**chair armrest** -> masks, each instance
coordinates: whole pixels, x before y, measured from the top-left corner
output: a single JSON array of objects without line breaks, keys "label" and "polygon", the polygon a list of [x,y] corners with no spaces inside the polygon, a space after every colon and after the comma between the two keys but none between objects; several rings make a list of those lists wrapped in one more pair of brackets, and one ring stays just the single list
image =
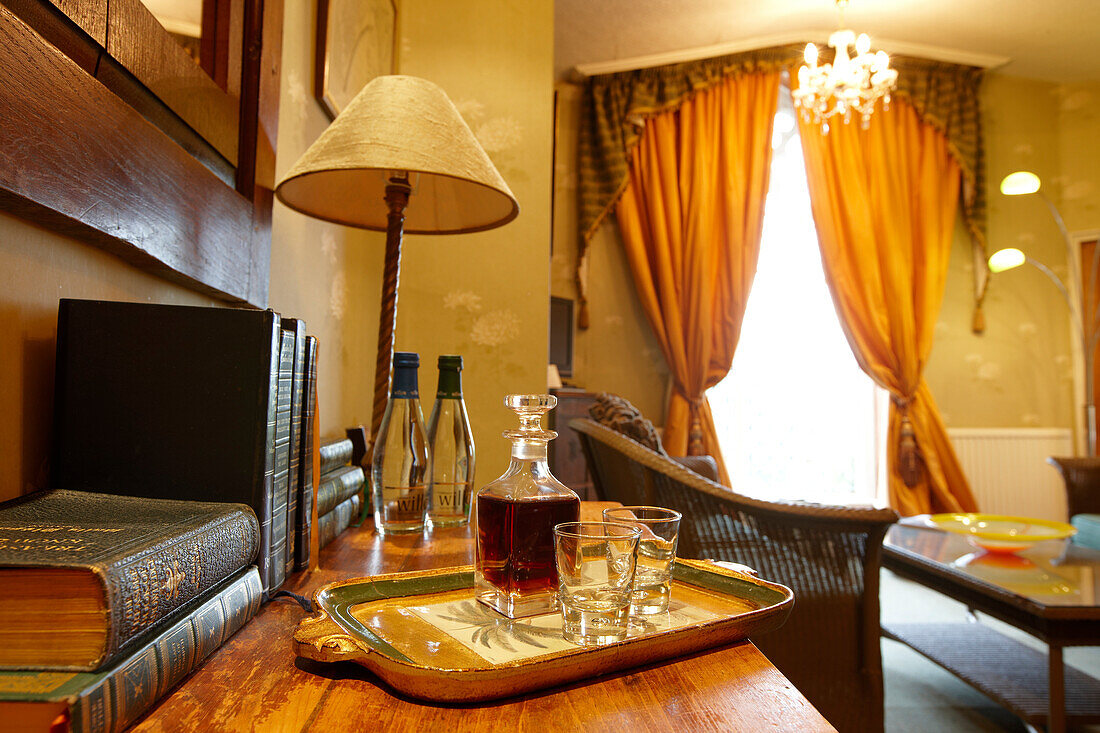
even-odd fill
[{"label": "chair armrest", "polygon": [[672,460],[689,469],[714,482],[718,482],[718,471],[715,459],[711,456],[707,455],[701,456],[687,456],[671,457]]}]

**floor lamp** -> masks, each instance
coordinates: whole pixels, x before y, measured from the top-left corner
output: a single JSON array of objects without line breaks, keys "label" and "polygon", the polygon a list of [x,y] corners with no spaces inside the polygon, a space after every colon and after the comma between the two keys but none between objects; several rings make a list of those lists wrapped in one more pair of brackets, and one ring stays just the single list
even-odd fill
[{"label": "floor lamp", "polygon": [[[1066,285],[1050,268],[1016,248],[1007,248],[996,252],[987,260],[990,271],[995,274],[1015,268],[1027,263],[1037,268],[1055,284],[1069,308],[1080,343],[1083,355],[1085,375],[1085,420],[1088,456],[1096,456],[1097,431],[1094,395],[1094,354],[1100,335],[1100,305],[1087,319],[1083,299],[1076,299]],[[1061,215],[1051,200],[1041,190],[1041,182],[1036,174],[1025,171],[1011,173],[1002,180],[1000,188],[1002,194],[1010,196],[1036,194],[1045,202],[1061,232],[1065,244],[1067,260],[1074,282],[1079,284],[1089,293],[1098,285],[1097,277],[1100,266],[1100,245],[1094,249],[1088,281],[1074,273],[1079,273],[1078,257]]]},{"label": "floor lamp", "polygon": [[513,194],[444,91],[428,80],[407,76],[381,76],[371,81],[347,106],[278,183],[275,193],[281,202],[302,214],[348,226],[386,232],[386,242],[370,439],[373,447],[388,398],[394,338],[402,233],[449,234],[482,231],[505,224],[518,216],[518,205]]}]

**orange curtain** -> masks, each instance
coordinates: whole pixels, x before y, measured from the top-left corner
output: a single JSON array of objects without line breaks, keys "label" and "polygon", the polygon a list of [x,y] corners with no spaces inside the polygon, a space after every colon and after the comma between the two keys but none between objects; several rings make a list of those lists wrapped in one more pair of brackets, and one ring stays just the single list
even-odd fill
[{"label": "orange curtain", "polygon": [[739,336],[747,298],[756,271],[771,157],[771,132],[778,96],[779,72],[735,75],[689,98],[678,108],[647,119],[639,142],[631,151],[629,183],[616,206],[616,215],[639,297],[671,371],[675,386],[668,406],[663,443],[672,455],[709,454],[717,460],[721,482],[729,484],[705,392],[728,373]]},{"label": "orange curtain", "polygon": [[932,346],[933,331],[941,305],[952,239],[961,175],[944,134],[919,116],[907,101],[899,98],[888,111],[876,110],[866,131],[857,122],[832,124],[826,136],[815,124],[799,121],[812,205],[827,281],[849,342],[862,369],[892,395],[888,437],[889,503],[903,515],[945,511],[975,511],[975,502],[922,373]]}]

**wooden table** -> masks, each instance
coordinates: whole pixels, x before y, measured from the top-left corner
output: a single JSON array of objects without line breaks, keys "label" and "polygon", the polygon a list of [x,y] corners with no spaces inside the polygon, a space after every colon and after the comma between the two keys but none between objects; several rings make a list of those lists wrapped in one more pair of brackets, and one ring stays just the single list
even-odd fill
[{"label": "wooden table", "polygon": [[1100,645],[1100,553],[1062,541],[1045,541],[1009,557],[987,554],[970,545],[964,537],[921,526],[923,518],[911,518],[891,528],[884,543],[883,566],[908,579],[913,580],[1039,638],[1049,646],[1047,656],[983,624],[963,622],[955,624],[931,623],[883,624],[883,635],[909,645],[1012,711],[1031,726],[1046,726],[1048,731],[1063,732],[1067,723],[1100,722],[1100,681],[1063,664],[1063,647]]},{"label": "wooden table", "polygon": [[[615,730],[834,731],[819,713],[749,641],[694,655],[515,698],[472,705],[430,704],[396,694],[362,667],[352,664],[325,665],[294,657],[290,635],[306,613],[290,599],[273,600],[188,679],[135,726],[135,730],[257,730],[261,731],[414,730]],[[350,577],[471,564],[471,540],[468,528],[437,530],[430,536],[392,536],[384,540],[366,527],[348,531],[321,553],[320,569],[292,577],[285,588],[307,596],[322,584]],[[606,504],[584,502],[581,518],[596,518]]]}]

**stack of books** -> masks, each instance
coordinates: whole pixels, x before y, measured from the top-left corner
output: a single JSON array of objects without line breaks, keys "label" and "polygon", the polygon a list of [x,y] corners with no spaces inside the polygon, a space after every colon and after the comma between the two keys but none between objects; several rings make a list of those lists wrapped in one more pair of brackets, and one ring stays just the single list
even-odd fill
[{"label": "stack of books", "polygon": [[260,545],[257,563],[265,595],[269,597],[293,570],[308,567],[310,559],[310,520],[314,490],[314,451],[317,357],[317,343],[300,319],[284,318],[272,311],[65,299],[59,304],[51,487],[153,498],[238,502],[251,506],[260,524]]},{"label": "stack of books", "polygon": [[258,612],[263,586],[254,562],[261,546],[260,526],[251,508],[241,504],[163,500],[49,489],[0,505],[0,721],[4,730],[120,731],[139,717]]},{"label": "stack of books", "polygon": [[365,472],[360,466],[352,464],[353,444],[350,438],[331,440],[321,445],[319,452],[320,475],[316,495],[319,547],[323,547],[332,542],[336,537],[359,519],[361,508],[364,504]]}]

